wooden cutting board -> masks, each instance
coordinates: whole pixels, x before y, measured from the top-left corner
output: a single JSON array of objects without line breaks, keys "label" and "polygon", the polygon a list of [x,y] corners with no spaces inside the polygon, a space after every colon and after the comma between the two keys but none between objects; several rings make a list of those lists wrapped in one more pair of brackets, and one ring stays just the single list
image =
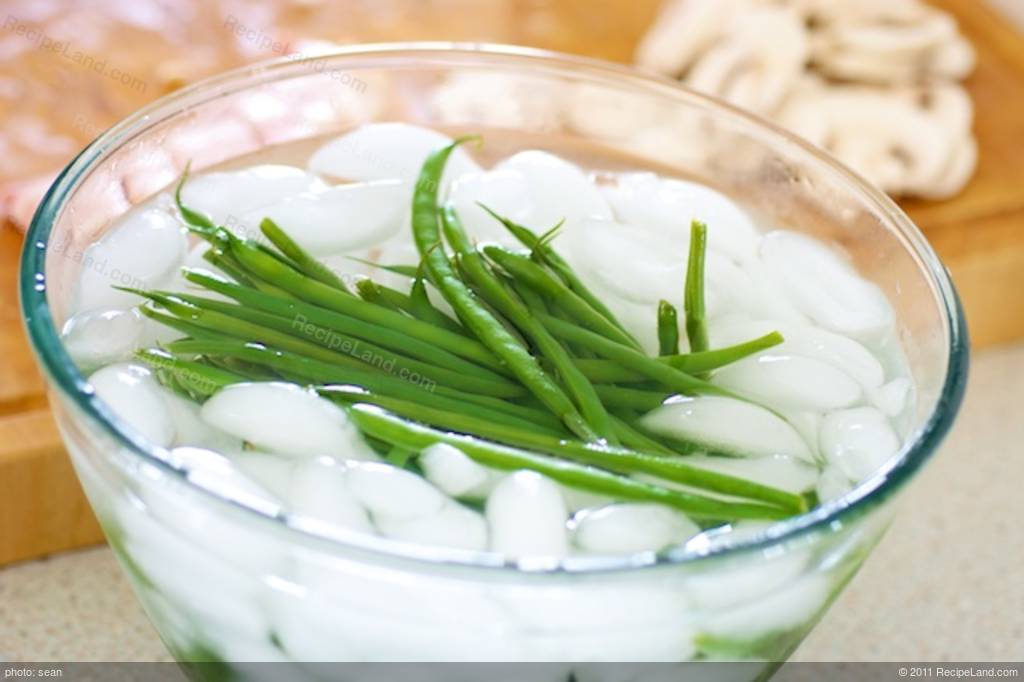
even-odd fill
[{"label": "wooden cutting board", "polygon": [[[1002,17],[977,0],[932,0],[955,15],[978,51],[978,68],[967,84],[976,105],[976,130],[981,150],[978,172],[963,194],[944,202],[905,201],[904,207],[927,235],[951,271],[963,298],[975,347],[1024,338],[1024,38]],[[0,227],[0,564],[102,541],[100,531],[83,497],[47,407],[44,388],[24,336],[17,305],[16,276],[22,237],[10,228]],[[489,7],[476,24],[428,21],[407,14],[376,23],[368,40],[451,39],[482,39],[524,44],[629,62],[635,43],[657,12],[658,0],[601,3],[599,12],[589,0],[540,3],[529,0],[509,0]],[[446,0],[444,6],[462,18],[482,7],[469,2]],[[511,14],[503,20],[495,7],[506,6]]]}]

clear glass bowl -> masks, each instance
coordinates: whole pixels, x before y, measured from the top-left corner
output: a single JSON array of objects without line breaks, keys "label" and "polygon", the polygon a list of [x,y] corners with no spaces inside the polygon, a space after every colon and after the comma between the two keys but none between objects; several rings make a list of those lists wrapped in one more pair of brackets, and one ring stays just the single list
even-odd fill
[{"label": "clear glass bowl", "polygon": [[[26,241],[21,279],[22,304],[33,346],[49,381],[54,411],[80,479],[115,551],[164,641],[179,660],[264,661],[680,661],[723,658],[775,665],[790,654],[857,569],[889,523],[894,498],[939,444],[960,405],[969,354],[964,320],[949,276],[918,230],[889,199],[816,149],[756,118],[665,81],[608,64],[518,48],[413,44],[351,47],[314,58],[285,59],[235,71],[185,89],[142,109],[98,138],[59,176],[38,211]],[[457,131],[503,131],[532,145],[615,148],[639,163],[698,180],[731,195],[766,224],[779,224],[843,247],[861,273],[887,294],[917,392],[905,447],[892,464],[842,498],[753,535],[700,548],[606,559],[574,558],[555,564],[511,564],[492,554],[410,546],[322,527],[301,518],[227,497],[183,472],[170,455],[142,440],[97,399],[63,347],[58,331],[66,318],[72,288],[81,267],[105,267],[82,260],[83,251],[124,211],[166,187],[190,157],[195,171],[277,146],[322,137],[372,120],[400,120]],[[480,86],[452,90],[452,79],[475,80]],[[567,679],[568,665],[549,668],[551,679]],[[575,665],[577,680],[589,679],[586,666]]]}]

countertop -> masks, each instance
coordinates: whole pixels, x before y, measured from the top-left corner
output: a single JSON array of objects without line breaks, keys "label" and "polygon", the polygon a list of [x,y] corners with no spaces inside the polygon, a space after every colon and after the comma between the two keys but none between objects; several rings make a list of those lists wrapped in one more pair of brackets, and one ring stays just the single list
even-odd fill
[{"label": "countertop", "polygon": [[[1024,408],[1024,344],[987,350],[975,356],[963,411],[948,440],[906,493],[898,517],[877,550],[794,657],[801,661],[1024,661],[1024,535],[1018,526],[1024,515]],[[14,566],[0,571],[0,661],[169,661],[169,655],[150,626],[108,548],[96,548]]]}]

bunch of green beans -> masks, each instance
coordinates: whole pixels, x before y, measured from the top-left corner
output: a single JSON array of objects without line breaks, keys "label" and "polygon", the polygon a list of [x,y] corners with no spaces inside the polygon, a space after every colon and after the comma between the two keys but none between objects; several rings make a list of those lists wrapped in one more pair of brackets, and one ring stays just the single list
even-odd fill
[{"label": "bunch of green beans", "polygon": [[[408,293],[365,278],[351,285],[303,249],[281,226],[266,218],[260,226],[271,245],[241,239],[181,202],[182,178],[174,194],[179,210],[192,231],[212,244],[205,259],[223,274],[185,268],[185,279],[212,295],[154,290],[131,290],[148,300],[143,313],[185,334],[185,338],[137,354],[170,387],[200,402],[230,383],[275,379],[304,384],[343,407],[371,441],[391,450],[416,452],[435,442],[451,443],[482,464],[501,469],[531,468],[569,486],[626,499],[661,502],[703,519],[778,519],[807,509],[803,496],[687,464],[685,453],[710,450],[701,443],[668,442],[642,429],[636,418],[676,394],[732,395],[706,380],[712,371],[783,342],[778,332],[726,348],[708,349],[703,309],[703,266],[706,237],[704,225],[694,222],[684,296],[685,327],[692,352],[681,353],[676,307],[662,300],[656,318],[660,353],[653,358],[586,286],[551,244],[559,225],[541,236],[484,206],[526,249],[518,251],[492,245],[478,249],[466,234],[453,207],[439,202],[440,180],[448,158],[461,139],[426,157],[412,199],[412,234],[422,261],[417,265],[373,265],[412,279]],[[427,288],[433,288],[455,312],[453,317],[430,302]],[[660,485],[637,480],[638,473],[667,483]]]}]

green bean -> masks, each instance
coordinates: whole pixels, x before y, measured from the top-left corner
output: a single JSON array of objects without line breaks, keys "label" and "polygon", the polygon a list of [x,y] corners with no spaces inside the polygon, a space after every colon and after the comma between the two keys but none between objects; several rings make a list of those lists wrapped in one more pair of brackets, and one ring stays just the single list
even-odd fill
[{"label": "green bean", "polygon": [[[717,474],[707,479],[717,484],[728,483],[729,495],[741,495],[745,492],[753,492],[763,497],[769,497],[772,504],[783,503],[781,507],[733,502],[655,486],[601,469],[588,462],[584,464],[484,441],[472,436],[451,433],[408,422],[376,406],[357,402],[348,409],[350,416],[360,429],[376,438],[419,451],[437,442],[453,445],[482,465],[505,470],[526,469],[533,470],[567,486],[627,499],[659,502],[679,509],[697,518],[762,519],[786,518],[792,510],[802,511],[805,505],[804,498],[740,479]],[[580,443],[586,457],[606,461],[608,452]],[[657,471],[670,471],[678,461],[664,457],[646,457],[662,466]],[[711,474],[682,464],[676,471],[683,472],[697,471],[698,475]]]},{"label": "green bean", "polygon": [[[314,328],[311,333],[328,336],[328,332],[336,332],[341,335],[350,335],[371,343],[376,343],[402,355],[407,355],[443,368],[464,373],[469,376],[507,385],[511,391],[515,384],[493,372],[445,350],[393,328],[367,322],[363,320],[301,301],[276,297],[233,284],[201,272],[185,269],[185,278],[210,290],[232,298],[244,305],[291,320],[293,329],[305,329],[311,324]],[[407,321],[415,321],[403,315]],[[506,395],[516,395],[516,391]]]},{"label": "green bean", "polygon": [[361,279],[356,283],[355,288],[358,295],[364,300],[396,311],[407,312],[409,303],[407,296],[398,292],[403,298],[400,299],[390,295],[386,288],[369,279]]},{"label": "green bean", "polygon": [[269,281],[308,303],[383,327],[388,328],[500,372],[506,371],[502,363],[483,345],[462,335],[450,331],[366,302],[355,296],[320,283],[282,265],[249,245],[238,242],[232,244],[232,252],[246,269]]},{"label": "green bean", "polygon": [[689,254],[684,294],[685,324],[691,352],[698,352],[708,350],[708,337],[705,314],[704,280],[707,228],[705,224],[694,219],[691,224]]},{"label": "green bean", "polygon": [[345,256],[348,260],[396,274],[402,276],[410,278],[416,277],[418,269],[416,265],[390,265],[377,263],[372,261],[350,256]]},{"label": "green bean", "polygon": [[658,408],[670,395],[669,393],[622,387],[605,384],[597,384],[595,388],[600,398],[608,407],[617,409],[624,408],[632,409],[645,413]]},{"label": "green bean", "polygon": [[297,269],[316,280],[340,290],[347,290],[346,283],[329,268],[311,255],[288,235],[285,231],[269,218],[264,218],[260,224],[261,231]]},{"label": "green bean", "polygon": [[[761,337],[734,345],[706,351],[659,357],[657,360],[686,373],[695,375],[720,368],[782,343],[785,339],[777,332],[772,332]],[[600,359],[577,359],[576,364],[593,383],[625,383],[649,381],[649,377],[629,369],[616,362]]]},{"label": "green bean", "polygon": [[421,320],[450,329],[465,336],[466,330],[457,322],[436,308],[431,302],[428,295],[426,284],[426,275],[422,266],[413,281],[409,295],[410,303],[410,311],[413,316]]},{"label": "green bean", "polygon": [[435,284],[466,327],[513,372],[517,379],[525,386],[573,432],[587,438],[596,437],[593,431],[570,400],[547,374],[520,341],[514,336],[478,301],[476,296],[459,276],[442,248],[437,199],[440,180],[447,160],[458,141],[430,154],[422,167],[413,197],[412,212],[413,235],[427,271]]},{"label": "green bean", "polygon": [[416,421],[421,421],[437,427],[463,431],[463,424],[489,423],[492,428],[511,428],[528,431],[559,439],[564,437],[564,429],[552,430],[531,421],[481,406],[437,395],[432,397],[429,405],[405,398],[383,395],[372,391],[368,385],[319,385],[315,388],[321,396],[347,404],[358,402],[377,405]]},{"label": "green bean", "polygon": [[540,355],[550,363],[590,429],[589,433],[579,435],[587,439],[602,438],[614,440],[610,419],[592,385],[581,373],[561,343],[551,335],[524,304],[506,289],[502,282],[490,269],[480,253],[472,247],[451,204],[442,209],[442,226],[448,242],[459,256],[460,260],[477,292],[534,344]]},{"label": "green bean", "polygon": [[234,279],[240,284],[270,294],[289,300],[296,300],[294,296],[285,291],[246,271],[230,253],[223,251],[219,246],[212,246],[204,253],[203,258]]},{"label": "green bean", "polygon": [[640,350],[639,342],[595,309],[591,305],[562,282],[551,275],[536,263],[528,258],[506,250],[496,244],[483,247],[484,253],[518,280],[548,299],[556,302],[559,307],[581,324],[606,337],[617,342]]},{"label": "green bean", "polygon": [[212,265],[220,270],[239,283],[250,287],[254,286],[253,280],[238,266],[220,250],[214,247],[210,247],[203,253],[202,258]]},{"label": "green bean", "polygon": [[733,396],[727,391],[707,382],[689,375],[632,349],[609,340],[604,337],[550,315],[538,315],[555,336],[588,347],[602,357],[617,362],[626,367],[652,379],[673,390],[688,394],[704,394]]},{"label": "green bean", "polygon": [[148,318],[196,339],[216,339],[231,338],[217,331],[191,323],[185,320],[155,310],[146,305],[142,305],[138,307],[139,312]]},{"label": "green bean", "polygon": [[618,438],[625,447],[657,455],[677,455],[678,453],[660,442],[636,429],[623,419],[613,416],[613,427]]},{"label": "green bean", "polygon": [[679,332],[676,308],[667,301],[661,300],[659,304],[657,318],[657,326],[659,345],[659,356],[670,356],[679,354]]},{"label": "green bean", "polygon": [[232,339],[210,341],[185,339],[171,342],[165,346],[169,352],[236,358],[301,377],[303,381],[316,384],[349,383],[386,395],[410,400],[431,402],[441,397],[451,404],[457,403],[481,407],[513,417],[517,417],[520,422],[543,427],[546,431],[558,433],[562,425],[548,413],[495,398],[471,394],[431,382],[428,384],[356,367],[340,366],[261,344]]},{"label": "green bean", "polygon": [[181,192],[190,172],[191,161],[188,161],[175,188],[174,197],[175,202],[178,209],[186,223],[192,227],[200,231],[212,232],[218,228],[209,217],[184,205],[181,199]]},{"label": "green bean", "polygon": [[181,384],[205,397],[209,397],[221,389],[229,385],[246,381],[245,377],[228,371],[197,362],[179,359],[162,350],[156,349],[145,349],[134,352],[135,357],[149,366],[169,371]]},{"label": "green bean", "polygon": [[[374,346],[375,352],[359,352],[360,346],[370,349],[371,344],[339,335],[338,338],[346,352],[340,352],[319,343],[314,343],[294,334],[294,321],[279,317],[280,322],[272,320],[270,315],[240,307],[235,313],[250,318],[244,319],[211,309],[218,302],[208,301],[209,308],[200,308],[186,301],[183,295],[169,295],[158,292],[144,292],[143,294],[190,323],[236,338],[265,343],[321,360],[359,367],[368,365],[384,372],[398,371],[419,374],[438,383],[468,391],[501,397],[513,397],[524,393],[522,388],[514,384],[483,379],[388,353],[382,353]],[[252,322],[256,314],[267,315],[259,318],[261,322]]]},{"label": "green bean", "polygon": [[420,422],[437,425],[464,433],[470,433],[486,439],[539,450],[564,458],[606,468],[621,473],[642,473],[657,476],[666,480],[733,496],[744,497],[801,511],[805,503],[801,496],[741,478],[696,467],[685,462],[683,458],[665,458],[663,454],[651,454],[618,447],[557,438],[528,429],[486,422],[471,416],[369,394],[358,389],[339,390],[335,395],[339,400],[374,404]]},{"label": "green bean", "polygon": [[568,263],[546,242],[527,228],[499,215],[484,204],[477,202],[480,207],[497,220],[521,243],[531,250],[536,259],[549,267],[555,272],[565,285],[584,300],[595,310],[624,332],[628,333],[615,317],[613,313],[585,286]]}]

